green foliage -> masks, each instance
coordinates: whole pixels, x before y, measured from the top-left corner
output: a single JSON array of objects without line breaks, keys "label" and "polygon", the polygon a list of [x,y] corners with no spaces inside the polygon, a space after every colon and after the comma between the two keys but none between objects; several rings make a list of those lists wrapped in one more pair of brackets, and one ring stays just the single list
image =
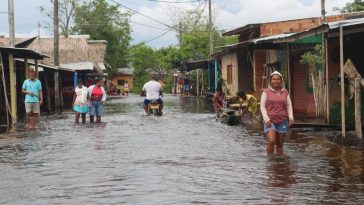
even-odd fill
[{"label": "green foliage", "polygon": [[364,1],[362,0],[354,0],[354,1],[350,3],[346,3],[346,4],[343,8],[339,8],[337,7],[333,9],[336,10],[337,10],[341,12],[342,13],[349,13],[361,11],[364,11]]},{"label": "green foliage", "polygon": [[108,42],[106,60],[112,67],[114,69],[121,67],[126,67],[127,61],[127,50],[131,38],[130,34],[131,30],[129,23],[130,17],[130,13],[122,13],[119,8],[119,7],[108,4],[105,0],[92,0],[89,2],[85,2],[81,5],[77,5],[75,9],[75,24],[72,30],[80,34],[89,34],[92,40],[105,40]]},{"label": "green foliage", "polygon": [[314,49],[303,54],[301,57],[300,63],[303,64],[314,65],[318,64],[322,64],[323,62],[324,57],[323,55],[322,46],[323,45],[319,44],[315,46]]}]

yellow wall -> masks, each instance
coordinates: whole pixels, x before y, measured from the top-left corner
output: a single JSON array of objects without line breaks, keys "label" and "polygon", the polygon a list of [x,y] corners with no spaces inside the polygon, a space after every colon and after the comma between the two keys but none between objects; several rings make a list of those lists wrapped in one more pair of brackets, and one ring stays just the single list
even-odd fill
[{"label": "yellow wall", "polygon": [[124,87],[119,85],[118,86],[118,81],[120,80],[124,80],[128,81],[129,89],[130,91],[133,87],[133,75],[116,75],[118,76],[114,76],[111,81],[112,81],[113,84],[116,85],[117,89],[120,89],[122,92],[124,89]]}]

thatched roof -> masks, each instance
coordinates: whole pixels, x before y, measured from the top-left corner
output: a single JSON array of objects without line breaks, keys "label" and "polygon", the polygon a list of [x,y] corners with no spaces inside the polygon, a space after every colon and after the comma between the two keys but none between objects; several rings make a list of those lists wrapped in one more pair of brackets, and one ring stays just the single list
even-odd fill
[{"label": "thatched roof", "polygon": [[[67,37],[61,36],[59,40],[59,61],[60,65],[65,64],[69,65],[72,64],[79,64],[83,62],[89,62],[93,64],[93,66],[97,72],[103,72],[105,65],[103,67],[106,50],[107,41],[103,40],[90,40],[88,35],[71,35]],[[53,38],[52,36],[47,38],[25,39],[17,38],[16,41],[17,44],[21,44],[28,45],[27,48],[43,54],[50,57],[40,61],[39,63],[47,65],[54,65]],[[8,45],[9,38],[0,38],[0,45]],[[78,69],[81,69],[78,65],[77,70]],[[89,67],[83,69],[88,69]]]}]

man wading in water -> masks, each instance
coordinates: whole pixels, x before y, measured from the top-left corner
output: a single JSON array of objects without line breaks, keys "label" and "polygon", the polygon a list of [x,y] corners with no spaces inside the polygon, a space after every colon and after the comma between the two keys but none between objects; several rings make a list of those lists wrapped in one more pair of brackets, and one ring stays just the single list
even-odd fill
[{"label": "man wading in water", "polygon": [[[38,117],[38,115],[40,111],[40,106],[43,103],[42,88],[41,82],[37,79],[35,77],[35,71],[32,67],[29,70],[29,79],[25,80],[22,86],[22,93],[25,94],[25,101],[26,119],[26,123],[25,128],[28,129],[33,129],[37,128],[36,125]],[[33,115],[33,119],[32,124],[30,121],[31,115]]]}]

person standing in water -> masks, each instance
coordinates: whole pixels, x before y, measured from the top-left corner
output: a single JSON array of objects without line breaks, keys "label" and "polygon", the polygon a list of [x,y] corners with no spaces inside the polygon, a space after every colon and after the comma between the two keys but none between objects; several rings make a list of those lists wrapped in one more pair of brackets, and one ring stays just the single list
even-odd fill
[{"label": "person standing in water", "polygon": [[275,152],[278,156],[283,155],[283,148],[284,138],[288,131],[288,127],[294,122],[292,104],[288,91],[285,88],[284,80],[281,74],[277,70],[270,75],[268,84],[268,88],[264,90],[262,94],[260,103],[260,107],[264,122],[264,132],[267,133],[267,156],[272,156]]},{"label": "person standing in water", "polygon": [[91,85],[88,89],[88,98],[90,102],[90,107],[89,105],[90,111],[89,110],[90,116],[90,123],[93,123],[94,121],[94,117],[96,114],[96,122],[99,123],[101,122],[101,116],[103,115],[104,109],[103,104],[105,103],[107,96],[105,91],[103,87],[102,88],[102,83],[103,83],[101,78],[95,78],[95,85]]},{"label": "person standing in water", "polygon": [[[42,87],[41,82],[35,77],[36,75],[34,68],[30,68],[29,71],[29,79],[28,79],[23,82],[22,89],[22,93],[25,94],[25,99],[26,123],[25,128],[28,129],[32,129],[36,128],[36,124],[38,119],[38,115],[40,111],[40,106],[41,106],[43,102]],[[30,120],[31,116],[33,116],[33,120],[31,123]]]},{"label": "person standing in water", "polygon": [[73,98],[73,110],[76,112],[75,121],[76,124],[80,124],[79,123],[80,114],[82,117],[82,122],[83,124],[86,123],[86,114],[88,111],[88,100],[87,102],[88,89],[83,84],[83,82],[80,78],[77,82],[77,86],[75,89],[75,90]]}]

